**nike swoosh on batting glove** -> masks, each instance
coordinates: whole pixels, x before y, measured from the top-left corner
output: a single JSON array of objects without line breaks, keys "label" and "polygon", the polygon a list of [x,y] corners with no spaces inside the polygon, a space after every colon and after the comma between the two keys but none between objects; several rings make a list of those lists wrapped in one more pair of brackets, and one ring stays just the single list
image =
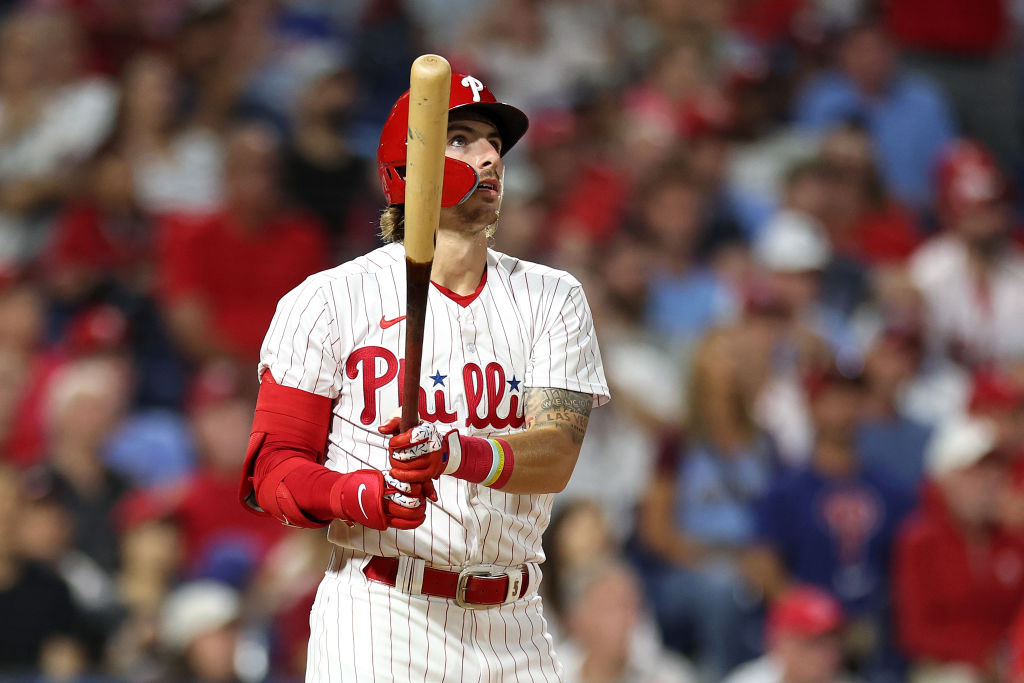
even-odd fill
[{"label": "nike swoosh on batting glove", "polygon": [[333,515],[351,524],[358,524],[382,531],[388,528],[413,529],[422,524],[425,518],[426,510],[422,486],[404,483],[377,470],[363,469],[344,475],[333,485],[331,493]]}]

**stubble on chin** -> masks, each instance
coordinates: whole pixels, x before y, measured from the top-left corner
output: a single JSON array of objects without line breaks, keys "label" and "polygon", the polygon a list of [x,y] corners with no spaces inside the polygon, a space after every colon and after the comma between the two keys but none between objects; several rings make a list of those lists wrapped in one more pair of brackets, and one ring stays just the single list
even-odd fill
[{"label": "stubble on chin", "polygon": [[[473,232],[483,231],[498,220],[500,204],[496,203],[474,201],[472,197],[470,200],[462,204],[452,207],[454,221],[452,221],[453,227],[457,226],[460,231]],[[445,222],[443,216],[441,222]]]}]

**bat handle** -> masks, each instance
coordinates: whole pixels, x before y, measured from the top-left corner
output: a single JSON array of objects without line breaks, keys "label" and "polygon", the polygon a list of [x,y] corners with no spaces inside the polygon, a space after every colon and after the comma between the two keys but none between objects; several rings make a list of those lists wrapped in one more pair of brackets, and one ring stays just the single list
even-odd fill
[{"label": "bat handle", "polygon": [[422,356],[427,300],[432,262],[420,263],[406,258],[407,290],[407,303],[405,365],[402,388],[402,409],[400,425],[402,431],[410,429],[419,423],[419,399]]}]

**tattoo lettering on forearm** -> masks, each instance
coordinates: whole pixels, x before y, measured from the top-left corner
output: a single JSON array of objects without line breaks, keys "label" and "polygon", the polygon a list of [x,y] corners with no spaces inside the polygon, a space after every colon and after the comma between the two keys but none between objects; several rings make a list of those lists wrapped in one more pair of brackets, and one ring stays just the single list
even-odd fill
[{"label": "tattoo lettering on forearm", "polygon": [[592,395],[563,389],[541,388],[532,388],[526,391],[524,408],[529,430],[535,427],[552,426],[568,431],[576,445],[582,445],[593,403]]}]

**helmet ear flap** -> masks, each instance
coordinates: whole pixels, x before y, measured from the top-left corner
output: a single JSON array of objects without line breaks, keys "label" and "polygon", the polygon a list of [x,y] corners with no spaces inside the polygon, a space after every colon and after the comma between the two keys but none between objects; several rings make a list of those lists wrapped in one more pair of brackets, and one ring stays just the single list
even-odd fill
[{"label": "helmet ear flap", "polygon": [[[441,207],[450,207],[460,204],[466,200],[476,188],[478,181],[478,175],[475,169],[468,163],[445,156],[444,164],[441,203]],[[404,167],[397,167],[392,165],[380,164],[379,171],[387,200],[389,205],[404,204],[406,183],[404,176]]]},{"label": "helmet ear flap", "polygon": [[442,190],[441,205],[447,207],[458,205],[465,201],[476,188],[479,179],[476,170],[468,163],[445,156]]}]

